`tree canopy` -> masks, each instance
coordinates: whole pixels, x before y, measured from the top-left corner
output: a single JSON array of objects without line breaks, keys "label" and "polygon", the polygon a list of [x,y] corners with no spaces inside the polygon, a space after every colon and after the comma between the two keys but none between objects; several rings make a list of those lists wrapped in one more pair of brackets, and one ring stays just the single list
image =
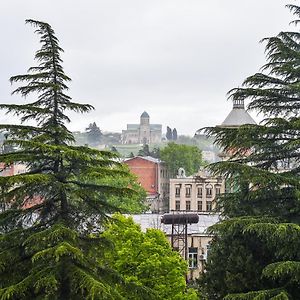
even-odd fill
[{"label": "tree canopy", "polygon": [[[72,111],[83,113],[94,109],[91,105],[72,102],[66,93],[70,79],[64,72],[60,55],[63,51],[53,30],[49,24],[33,20],[25,21],[36,28],[36,32],[40,37],[41,49],[36,52],[35,58],[39,64],[29,69],[28,74],[11,77],[10,82],[24,84],[17,87],[13,93],[18,93],[25,97],[32,94],[37,97],[34,102],[23,104],[0,104],[0,108],[19,117],[21,125],[1,124],[0,129],[10,132],[4,144],[16,147],[15,151],[0,154],[0,162],[8,167],[15,163],[25,164],[27,169],[25,173],[6,177],[0,177],[1,195],[0,202],[3,209],[0,213],[0,299],[123,299],[116,286],[122,286],[130,292],[144,291],[144,288],[132,283],[129,289],[122,277],[116,272],[99,263],[104,247],[103,239],[98,238],[96,233],[100,231],[102,222],[107,218],[106,214],[114,212],[118,209],[106,199],[112,195],[119,197],[134,195],[134,185],[128,185],[130,178],[128,171],[116,159],[115,155],[110,152],[91,149],[87,147],[76,147],[71,145],[74,141],[74,137],[65,125],[69,120],[67,112]],[[120,179],[118,185],[111,183],[116,176]]]},{"label": "tree canopy", "polygon": [[149,145],[147,144],[145,144],[141,147],[143,148],[138,151],[138,156],[150,156],[151,154],[149,147]]},{"label": "tree canopy", "polygon": [[[207,132],[214,136],[218,145],[231,154],[230,160],[210,165],[213,171],[223,175],[237,187],[219,200],[218,204],[226,217],[230,217],[212,228],[215,237],[208,261],[207,270],[202,285],[207,291],[208,299],[247,299],[298,299],[300,293],[299,284],[300,278],[299,271],[300,263],[299,248],[300,228],[299,223],[300,207],[299,178],[300,148],[299,89],[300,79],[299,75],[300,61],[300,34],[297,30],[290,32],[281,32],[275,37],[265,38],[267,63],[263,67],[261,72],[247,78],[241,87],[233,89],[229,92],[229,97],[235,101],[250,100],[248,107],[261,114],[266,118],[258,125],[244,125],[238,128],[208,128]],[[300,8],[294,5],[286,6],[299,18]],[[299,24],[297,19],[294,23]]]},{"label": "tree canopy", "polygon": [[114,207],[121,213],[128,213],[132,214],[142,213],[148,210],[148,206],[144,204],[147,195],[145,190],[143,188],[138,182],[136,176],[131,173],[127,165],[123,166],[124,171],[128,172],[128,176],[121,175],[115,174],[114,178],[108,177],[103,177],[102,179],[98,179],[97,183],[100,184],[118,187],[127,186],[133,188],[134,192],[127,195],[112,193],[107,197],[107,203],[113,207]]},{"label": "tree canopy", "polygon": [[96,146],[100,144],[101,140],[101,139],[103,135],[100,129],[95,122],[91,123],[90,123],[88,127],[86,129],[87,139],[88,143],[92,146]]},{"label": "tree canopy", "polygon": [[[111,242],[114,246],[113,250],[107,249],[104,256],[106,262],[124,276],[127,282],[135,282],[156,292],[155,299],[186,300],[199,299],[193,289],[187,290],[185,279],[187,271],[187,264],[177,251],[173,251],[163,232],[157,229],[148,229],[144,234],[141,230],[140,226],[134,223],[131,217],[127,218],[119,214],[112,217],[117,221],[107,224],[107,228],[102,235],[106,239]],[[138,294],[129,299],[138,300],[146,299],[144,295]]]},{"label": "tree canopy", "polygon": [[171,176],[175,176],[177,173],[179,168],[184,168],[187,174],[187,175],[191,175],[195,173],[199,170],[200,166],[203,165],[201,149],[200,151],[196,146],[192,146],[179,144],[172,142],[167,144],[167,146],[160,150],[161,159],[167,163]]}]

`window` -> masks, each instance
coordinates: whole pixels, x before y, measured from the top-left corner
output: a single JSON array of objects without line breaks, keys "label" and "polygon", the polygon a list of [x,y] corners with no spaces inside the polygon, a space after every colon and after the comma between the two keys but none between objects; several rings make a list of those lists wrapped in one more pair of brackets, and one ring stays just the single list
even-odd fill
[{"label": "window", "polygon": [[206,210],[208,211],[212,211],[212,201],[207,201],[206,204]]},{"label": "window", "polygon": [[186,197],[189,198],[191,197],[191,186],[186,186]]},{"label": "window", "polygon": [[175,197],[180,197],[180,187],[176,187],[175,190]]},{"label": "window", "polygon": [[188,259],[189,267],[190,269],[194,269],[198,267],[198,248],[192,247],[189,248],[188,256],[189,260]]},{"label": "window", "polygon": [[218,185],[215,189],[216,193],[216,195],[219,195],[221,192],[221,190],[219,186]]},{"label": "window", "polygon": [[186,201],[186,211],[190,211],[191,209],[191,201]]},{"label": "window", "polygon": [[202,187],[197,187],[197,196],[198,198],[202,198]]},{"label": "window", "polygon": [[212,186],[211,185],[207,185],[206,188],[206,197],[208,198],[212,198]]},{"label": "window", "polygon": [[175,210],[180,210],[180,200],[176,200],[175,205]]},{"label": "window", "polygon": [[202,211],[202,201],[198,201],[197,205],[198,203],[197,207],[198,205],[198,211]]}]

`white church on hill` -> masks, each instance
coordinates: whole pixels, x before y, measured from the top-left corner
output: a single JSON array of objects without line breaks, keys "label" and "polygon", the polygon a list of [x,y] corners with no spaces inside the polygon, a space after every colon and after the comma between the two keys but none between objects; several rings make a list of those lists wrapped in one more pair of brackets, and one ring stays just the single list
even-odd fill
[{"label": "white church on hill", "polygon": [[147,144],[160,143],[162,138],[162,125],[160,124],[150,124],[150,117],[149,115],[145,110],[140,117],[140,124],[127,124],[127,130],[123,130],[122,133],[122,144]]}]

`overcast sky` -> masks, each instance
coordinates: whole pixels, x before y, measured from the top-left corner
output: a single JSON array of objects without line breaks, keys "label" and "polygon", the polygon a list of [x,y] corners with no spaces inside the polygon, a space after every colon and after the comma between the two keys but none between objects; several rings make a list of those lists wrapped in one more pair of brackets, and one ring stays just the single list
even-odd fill
[{"label": "overcast sky", "polygon": [[[294,18],[284,6],[288,2],[281,0],[88,0],[83,1],[67,0],[1,0],[0,21],[1,40],[0,55],[1,64],[0,77],[0,103],[24,103],[20,96],[10,95],[13,89],[8,80],[10,76],[25,73],[29,67],[35,65],[33,59],[35,51],[39,49],[38,39],[30,25],[25,25],[24,20],[28,18],[44,21],[51,24],[65,52],[62,57],[66,74],[72,78],[69,94],[75,102],[89,103],[95,106],[95,111],[86,115],[73,115],[69,129],[83,131],[88,124],[95,121],[103,131],[120,131],[126,128],[126,123],[138,123],[140,115],[145,109],[149,113],[151,123],[161,123],[165,132],[166,126],[176,127],[179,134],[193,135],[198,128],[220,124],[231,110],[232,104],[225,99],[227,91],[241,84],[243,79],[259,70],[265,61],[264,56],[264,45],[258,42],[264,37],[275,35],[283,30],[294,29],[287,24]],[[0,123],[8,122],[12,119],[0,111]]]}]

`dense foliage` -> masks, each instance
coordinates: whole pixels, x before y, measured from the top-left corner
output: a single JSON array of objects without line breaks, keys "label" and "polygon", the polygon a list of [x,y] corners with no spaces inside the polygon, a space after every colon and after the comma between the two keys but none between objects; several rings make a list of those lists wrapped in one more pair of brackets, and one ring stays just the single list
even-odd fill
[{"label": "dense foliage", "polygon": [[187,174],[187,175],[191,175],[195,173],[199,170],[200,166],[203,165],[201,149],[200,151],[196,146],[192,146],[179,144],[172,142],[167,144],[167,146],[160,150],[160,155],[161,159],[167,163],[171,176],[175,176],[177,173],[179,168],[184,168]]},{"label": "dense foliage", "polygon": [[103,135],[100,129],[95,122],[91,123],[90,123],[88,127],[86,129],[87,138],[88,144],[92,146],[96,146],[100,144],[101,143],[101,139]]},{"label": "dense foliage", "polygon": [[148,210],[148,206],[144,204],[147,195],[145,190],[143,188],[138,182],[136,177],[132,174],[129,175],[130,171],[127,165],[123,165],[124,171],[128,171],[128,176],[121,175],[115,174],[112,179],[106,176],[100,179],[96,182],[106,185],[118,187],[126,186],[130,186],[135,192],[127,195],[118,194],[116,193],[112,193],[107,196],[107,203],[116,208],[119,212],[124,213],[142,213]]},{"label": "dense foliage", "polygon": [[[0,108],[20,117],[21,125],[0,125],[0,129],[9,131],[4,145],[14,146],[15,151],[0,154],[0,161],[3,168],[11,168],[16,164],[25,164],[27,169],[25,173],[0,178],[1,192],[0,202],[2,210],[0,214],[0,299],[124,299],[119,291],[121,287],[127,290],[128,295],[139,291],[150,297],[151,292],[136,284],[127,285],[121,275],[100,263],[104,245],[103,239],[96,236],[107,214],[116,211],[116,207],[106,199],[112,196],[121,197],[135,194],[129,173],[117,160],[114,154],[104,151],[99,151],[85,147],[73,147],[74,137],[65,125],[70,121],[66,113],[72,111],[83,113],[93,109],[91,105],[74,103],[66,93],[69,77],[65,74],[61,65],[62,61],[60,55],[62,51],[52,28],[47,23],[31,20],[25,22],[36,27],[36,32],[40,37],[41,49],[37,51],[35,57],[39,64],[29,69],[28,74],[15,76],[10,79],[12,83],[25,83],[13,91],[25,97],[32,94],[37,97],[34,102],[23,104],[1,104]],[[111,184],[117,176],[119,184]]]},{"label": "dense foliage", "polygon": [[[261,72],[247,78],[242,87],[231,90],[228,95],[235,101],[251,100],[248,109],[254,109],[266,117],[259,125],[245,125],[238,128],[211,128],[206,131],[215,136],[217,144],[232,155],[228,160],[211,166],[212,170],[225,176],[231,185],[231,192],[220,199],[218,203],[226,219],[211,229],[215,236],[209,256],[206,273],[201,284],[209,299],[242,299],[299,299],[300,291],[300,257],[299,252],[300,242],[300,191],[299,171],[300,159],[300,88],[300,32],[281,32],[277,36],[265,39],[267,61]],[[294,5],[287,6],[299,18],[300,8]]]},{"label": "dense foliage", "polygon": [[[144,144],[141,149],[138,151],[137,155],[140,156],[150,156],[154,158],[160,158],[160,148],[156,147],[153,147],[151,151],[150,148],[148,144]],[[131,157],[134,157],[134,154],[132,153]]]},{"label": "dense foliage", "polygon": [[[140,226],[134,223],[132,218],[127,218],[120,215],[114,215],[116,221],[112,223],[108,223],[107,228],[102,236],[114,245],[113,250],[108,249],[105,253],[105,262],[124,276],[127,282],[135,282],[156,292],[156,299],[183,300],[188,300],[198,299],[195,292],[191,289],[187,290],[186,286],[185,277],[187,270],[187,265],[178,252],[173,251],[163,232],[157,229],[148,229],[145,233],[141,231]],[[145,299],[144,295],[138,294],[129,299]]]}]

